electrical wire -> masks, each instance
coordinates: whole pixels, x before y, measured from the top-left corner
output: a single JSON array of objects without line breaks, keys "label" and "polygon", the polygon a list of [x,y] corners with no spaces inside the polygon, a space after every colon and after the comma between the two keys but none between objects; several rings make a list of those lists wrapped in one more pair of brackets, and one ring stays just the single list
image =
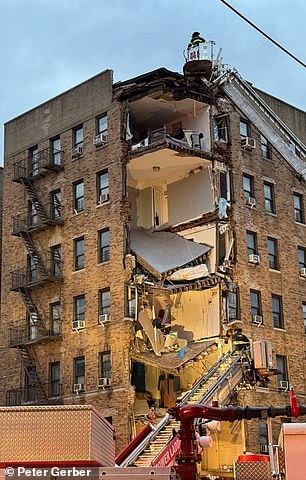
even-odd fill
[{"label": "electrical wire", "polygon": [[233,11],[245,21],[274,44],[284,52],[292,58],[301,65],[306,68],[306,64],[303,62],[289,51],[277,42],[271,37],[249,20],[237,10],[224,0],[219,0]]}]

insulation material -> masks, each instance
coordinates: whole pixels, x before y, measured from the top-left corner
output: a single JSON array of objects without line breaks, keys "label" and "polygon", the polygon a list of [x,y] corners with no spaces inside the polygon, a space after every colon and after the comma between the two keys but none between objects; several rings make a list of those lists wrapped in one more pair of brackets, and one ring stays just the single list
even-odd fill
[{"label": "insulation material", "polygon": [[207,266],[204,264],[200,265],[199,265],[192,267],[184,268],[177,271],[167,277],[168,280],[175,281],[188,281],[208,276],[209,274]]}]

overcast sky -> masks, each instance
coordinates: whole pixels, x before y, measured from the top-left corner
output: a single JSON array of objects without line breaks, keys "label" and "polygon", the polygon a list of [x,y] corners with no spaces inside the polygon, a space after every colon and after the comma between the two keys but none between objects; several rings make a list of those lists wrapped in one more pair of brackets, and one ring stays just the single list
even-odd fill
[{"label": "overcast sky", "polygon": [[[280,50],[246,23],[219,0],[0,0],[0,41],[1,63],[0,88],[0,120],[1,124],[106,69],[114,70],[114,81],[125,80],[160,67],[181,72],[184,61],[183,52],[193,31],[197,30],[207,39],[216,40],[216,51],[222,47],[223,62],[236,68],[243,77],[258,87],[306,111],[306,96],[305,89],[306,69]],[[306,64],[305,20],[306,16],[306,0],[226,0],[234,7]],[[1,136],[0,147],[0,160],[3,156],[3,142]]]}]

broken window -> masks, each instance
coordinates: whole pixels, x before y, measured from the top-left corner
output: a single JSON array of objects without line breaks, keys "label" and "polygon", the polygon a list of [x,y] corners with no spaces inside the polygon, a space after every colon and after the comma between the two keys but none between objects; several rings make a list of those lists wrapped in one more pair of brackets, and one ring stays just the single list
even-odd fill
[{"label": "broken window", "polygon": [[228,115],[223,115],[215,117],[214,122],[214,140],[217,141],[221,141],[227,143],[229,142],[229,119]]}]

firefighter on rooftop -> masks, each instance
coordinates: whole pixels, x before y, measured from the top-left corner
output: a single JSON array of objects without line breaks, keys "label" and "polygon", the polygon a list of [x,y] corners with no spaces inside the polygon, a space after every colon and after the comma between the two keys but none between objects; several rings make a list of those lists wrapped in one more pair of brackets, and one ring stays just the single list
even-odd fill
[{"label": "firefighter on rooftop", "polygon": [[197,46],[201,43],[202,43],[206,41],[204,38],[200,36],[200,32],[193,32],[191,39],[189,42],[188,46],[188,50]]}]

